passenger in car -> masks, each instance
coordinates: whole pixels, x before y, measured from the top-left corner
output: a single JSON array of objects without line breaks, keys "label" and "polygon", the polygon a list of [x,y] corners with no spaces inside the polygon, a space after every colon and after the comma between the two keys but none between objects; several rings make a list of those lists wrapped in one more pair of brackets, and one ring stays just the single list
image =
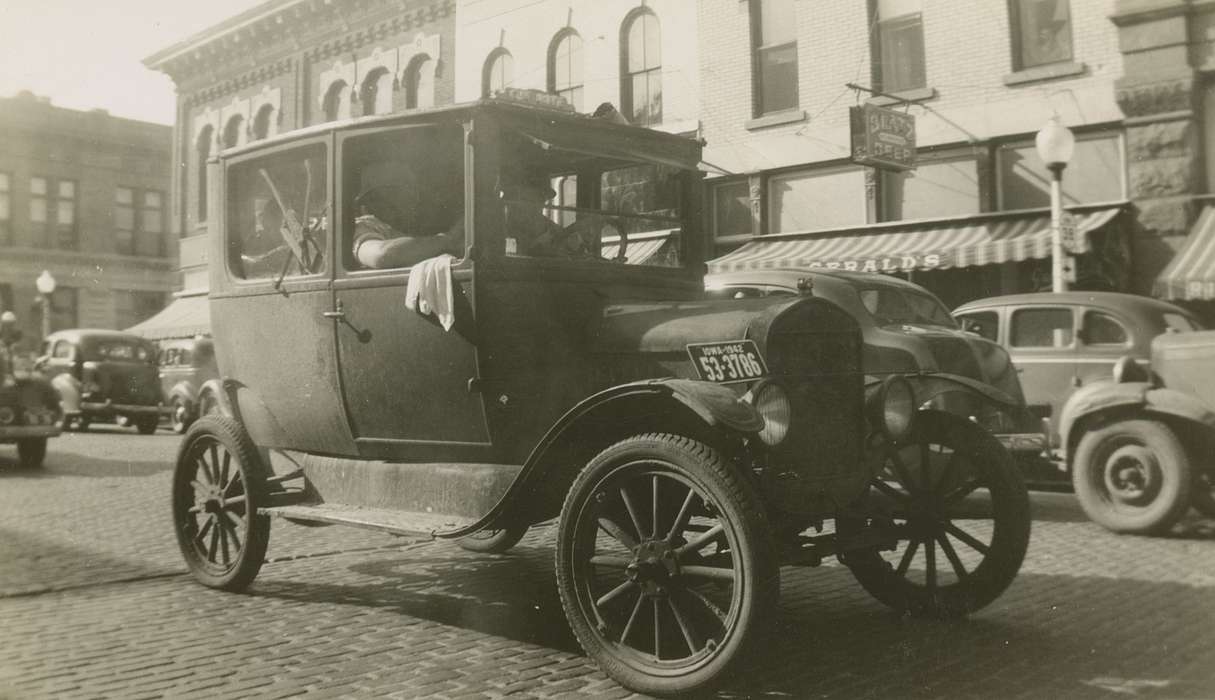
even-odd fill
[{"label": "passenger in car", "polygon": [[464,230],[462,216],[446,231],[429,234],[419,232],[418,208],[421,200],[417,178],[408,166],[398,161],[377,161],[365,166],[360,176],[360,187],[355,202],[361,213],[355,220],[353,255],[360,265],[371,268],[405,267],[445,253],[460,257],[464,252]]},{"label": "passenger in car", "polygon": [[515,170],[504,173],[501,189],[504,206],[504,214],[507,236],[515,242],[515,254],[536,257],[591,257],[591,250],[584,244],[582,232],[586,225],[576,221],[565,229],[544,214],[545,205],[557,195],[543,172],[527,172]]}]

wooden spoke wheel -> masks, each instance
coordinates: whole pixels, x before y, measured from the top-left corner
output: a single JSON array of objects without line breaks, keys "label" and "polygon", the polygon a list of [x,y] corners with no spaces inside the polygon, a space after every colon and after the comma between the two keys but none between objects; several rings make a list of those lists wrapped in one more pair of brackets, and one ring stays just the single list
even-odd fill
[{"label": "wooden spoke wheel", "polygon": [[513,525],[500,529],[482,530],[457,540],[457,545],[468,551],[483,553],[504,553],[516,545],[528,531],[528,526],[522,525]]},{"label": "wooden spoke wheel", "polygon": [[845,552],[842,558],[862,586],[878,600],[898,610],[942,618],[958,617],[977,610],[994,601],[1012,582],[1019,570],[1028,546],[1031,523],[1027,490],[1010,455],[993,436],[968,420],[942,412],[926,411],[917,414],[914,436],[900,445],[884,447],[867,502],[871,515],[865,523],[843,518],[837,524],[843,542],[848,542],[858,525],[895,543],[893,549],[872,548]]},{"label": "wooden spoke wheel", "polygon": [[713,449],[684,437],[660,434],[632,437],[607,449],[590,462],[572,486],[562,510],[556,555],[559,590],[568,621],[584,649],[618,682],[635,691],[663,695],[703,690],[717,683],[746,652],[773,612],[779,595],[779,574],[766,519],[752,486]]},{"label": "wooden spoke wheel", "polygon": [[195,578],[206,586],[237,592],[247,587],[256,576],[263,562],[269,538],[269,516],[257,511],[265,490],[265,473],[256,448],[239,424],[227,417],[207,416],[197,421],[186,434],[179,449],[173,480],[173,515],[177,539],[185,561]]}]

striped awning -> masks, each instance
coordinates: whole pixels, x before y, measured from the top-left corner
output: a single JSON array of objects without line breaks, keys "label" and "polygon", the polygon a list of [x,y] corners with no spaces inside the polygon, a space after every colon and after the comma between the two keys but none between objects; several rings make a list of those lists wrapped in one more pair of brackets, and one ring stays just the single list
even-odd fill
[{"label": "striped awning", "polygon": [[1155,296],[1168,300],[1215,300],[1215,205],[1206,205],[1193,226],[1184,245],[1156,280],[1153,291]]},{"label": "striped awning", "polygon": [[[1046,211],[1034,210],[941,220],[872,225],[838,230],[764,236],[748,242],[740,248],[708,263],[710,273],[779,268],[825,268],[867,272],[902,272],[966,267],[1051,257],[1050,215]],[[1079,235],[1083,236],[1109,222],[1122,210],[1122,205],[1071,211]]]},{"label": "striped awning", "polygon": [[[668,241],[672,240],[671,233],[678,229],[667,229],[658,231],[630,234],[625,252],[627,263],[631,265],[640,265],[645,264],[659,252]],[[615,236],[608,236],[603,240],[601,254],[603,258],[611,260],[619,254],[619,239]]]},{"label": "striped awning", "polygon": [[199,335],[209,335],[211,331],[208,296],[205,293],[179,297],[155,315],[125,330],[151,340],[160,340],[170,338],[187,338]]}]

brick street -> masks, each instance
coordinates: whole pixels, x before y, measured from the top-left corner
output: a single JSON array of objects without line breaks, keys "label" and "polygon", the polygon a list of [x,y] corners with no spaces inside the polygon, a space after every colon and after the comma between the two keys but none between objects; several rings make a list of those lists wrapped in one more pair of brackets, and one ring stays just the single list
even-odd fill
[{"label": "brick street", "polygon": [[[552,579],[552,530],[541,527],[505,556],[469,554],[447,542],[425,543],[349,528],[308,528],[275,521],[267,564],[247,594],[220,593],[198,586],[185,573],[169,523],[169,470],[178,437],[165,431],[149,438],[105,426],[53,440],[44,471],[19,472],[13,448],[0,445],[0,698],[279,697],[627,697],[580,652],[567,628]],[[722,697],[938,697],[1215,698],[1215,525],[1192,516],[1169,538],[1119,537],[1088,523],[1068,495],[1034,494],[1036,515],[1030,552],[1018,580],[996,603],[963,622],[945,623],[899,617],[871,598],[837,565],[783,571],[781,621],[759,659],[718,694]]]}]

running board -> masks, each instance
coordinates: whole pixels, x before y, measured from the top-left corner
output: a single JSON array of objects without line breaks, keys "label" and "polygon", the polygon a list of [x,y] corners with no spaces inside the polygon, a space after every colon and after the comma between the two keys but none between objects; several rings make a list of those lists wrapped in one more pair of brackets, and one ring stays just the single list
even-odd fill
[{"label": "running board", "polygon": [[325,503],[314,505],[284,505],[260,509],[266,514],[296,520],[344,525],[408,536],[421,536],[431,538],[471,525],[476,520],[450,515],[367,508],[349,505]]}]

